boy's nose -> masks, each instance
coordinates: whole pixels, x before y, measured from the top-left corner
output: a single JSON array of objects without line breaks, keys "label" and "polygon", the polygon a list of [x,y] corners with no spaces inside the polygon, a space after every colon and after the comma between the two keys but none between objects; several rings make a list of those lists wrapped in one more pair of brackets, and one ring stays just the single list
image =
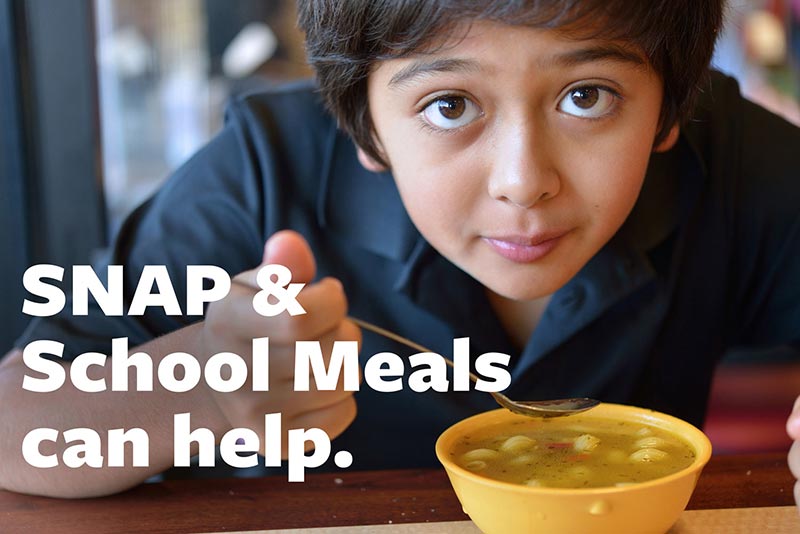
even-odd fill
[{"label": "boy's nose", "polygon": [[529,208],[541,201],[555,197],[560,191],[561,181],[549,148],[549,141],[545,135],[534,135],[531,127],[523,127],[508,133],[502,140],[492,157],[493,162],[488,185],[488,191],[491,197],[498,200],[511,203],[522,208]]}]

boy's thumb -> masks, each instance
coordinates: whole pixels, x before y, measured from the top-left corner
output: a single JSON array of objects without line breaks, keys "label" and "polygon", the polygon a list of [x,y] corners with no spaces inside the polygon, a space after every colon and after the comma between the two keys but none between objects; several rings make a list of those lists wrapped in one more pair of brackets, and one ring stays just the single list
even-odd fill
[{"label": "boy's thumb", "polygon": [[262,261],[262,265],[273,264],[279,264],[288,268],[292,273],[292,282],[309,283],[314,279],[316,268],[315,260],[310,247],[305,239],[297,232],[290,230],[283,230],[272,235],[266,242]]}]

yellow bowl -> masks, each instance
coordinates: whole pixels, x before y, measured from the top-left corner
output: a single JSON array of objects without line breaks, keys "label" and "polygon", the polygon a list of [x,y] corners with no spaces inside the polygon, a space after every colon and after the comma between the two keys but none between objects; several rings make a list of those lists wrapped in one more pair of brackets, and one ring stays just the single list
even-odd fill
[{"label": "yellow bowl", "polygon": [[621,420],[655,426],[682,438],[695,452],[695,459],[691,465],[673,474],[649,481],[622,487],[575,489],[533,487],[498,481],[476,474],[457,465],[449,453],[460,437],[490,425],[503,424],[526,418],[503,409],[482,413],[459,422],[447,429],[436,442],[436,454],[446,471],[465,512],[485,534],[665,534],[678,519],[688,502],[701,472],[711,455],[711,443],[699,429],[675,417],[642,408],[604,403],[584,413],[581,417]]}]

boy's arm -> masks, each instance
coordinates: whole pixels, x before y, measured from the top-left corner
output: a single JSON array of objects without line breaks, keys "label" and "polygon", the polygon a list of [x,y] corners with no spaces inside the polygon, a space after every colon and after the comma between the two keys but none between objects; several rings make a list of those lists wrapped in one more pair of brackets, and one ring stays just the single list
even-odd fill
[{"label": "boy's arm", "polygon": [[[295,300],[307,313],[293,316],[285,312],[275,317],[264,317],[253,311],[253,301],[260,289],[256,281],[258,268],[244,272],[235,277],[227,297],[209,305],[204,321],[156,339],[135,349],[151,355],[154,371],[165,356],[173,352],[187,352],[197,358],[201,369],[212,355],[230,351],[251,363],[252,339],[265,337],[269,339],[269,392],[255,391],[252,385],[253,367],[248,365],[247,375],[251,378],[241,389],[224,394],[208,388],[203,379],[192,391],[176,394],[163,389],[155,378],[153,392],[110,392],[84,393],[73,388],[69,380],[55,392],[47,394],[27,392],[22,388],[25,365],[20,351],[13,352],[0,365],[0,458],[0,488],[21,492],[64,497],[89,497],[121,491],[172,465],[173,449],[173,416],[177,413],[191,413],[191,428],[205,427],[214,432],[217,443],[229,428],[248,428],[260,437],[265,435],[264,413],[281,413],[284,428],[320,428],[331,437],[339,435],[355,418],[355,403],[352,390],[345,390],[343,381],[333,390],[294,391],[294,356],[296,340],[318,340],[324,354],[329,354],[335,341],[360,341],[360,330],[346,317],[347,303],[341,283],[329,278],[313,283],[315,264],[311,249],[301,236],[293,232],[279,232],[271,237],[264,250],[263,265],[280,264],[291,269],[294,281],[306,284]],[[72,428],[89,428],[98,432],[104,444],[108,429],[140,427],[149,434],[151,455],[148,468],[119,467],[37,468],[28,465],[20,450],[26,433],[42,427],[63,431]],[[61,454],[66,447],[62,440],[52,451],[43,443],[41,454]],[[282,437],[281,457],[287,458],[286,439]],[[107,385],[111,380],[111,369],[108,364],[104,368]],[[259,453],[264,454],[266,440],[262,440]]]},{"label": "boy's arm", "polygon": [[[217,437],[224,433],[229,425],[219,410],[203,381],[191,391],[178,394],[163,389],[155,378],[153,392],[111,392],[87,393],[77,390],[68,378],[62,387],[51,393],[34,393],[22,389],[23,377],[28,371],[22,360],[22,350],[13,350],[0,363],[0,450],[0,488],[19,492],[64,497],[89,497],[117,492],[135,485],[171,466],[173,462],[172,414],[189,412],[192,416],[192,428],[200,426],[211,429]],[[110,428],[138,428],[146,431],[149,437],[149,467],[131,467],[132,460],[129,445],[125,460],[126,467],[102,468],[83,467],[71,468],[64,466],[61,456],[65,448],[62,432],[72,428],[90,428],[97,431],[103,443],[104,466],[107,462],[106,436]],[[163,356],[178,350],[200,355],[197,342],[203,324],[196,324],[157,339],[136,349],[153,357],[154,370]],[[45,455],[56,454],[59,459],[59,467],[43,469],[30,466],[23,457],[21,446],[25,435],[33,429],[46,427],[59,430],[59,442],[55,445],[43,441],[40,451]],[[110,364],[103,368],[107,384],[111,384]]]}]

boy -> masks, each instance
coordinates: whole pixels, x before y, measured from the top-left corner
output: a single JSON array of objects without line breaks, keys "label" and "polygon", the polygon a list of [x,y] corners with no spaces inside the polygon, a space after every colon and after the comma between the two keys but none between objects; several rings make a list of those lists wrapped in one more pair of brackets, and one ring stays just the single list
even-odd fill
[{"label": "boy", "polygon": [[[129,220],[118,239],[111,262],[123,264],[131,291],[144,264],[168,264],[175,288],[184,287],[184,265],[216,264],[237,275],[228,297],[209,306],[203,322],[192,324],[151,309],[144,317],[106,318],[95,308],[88,317],[61,316],[36,322],[19,341],[20,348],[35,339],[63,340],[66,359],[92,349],[108,354],[110,338],[126,336],[155,359],[178,349],[203,358],[224,350],[247,355],[254,337],[270,338],[270,393],[217,393],[201,386],[187,393],[85,394],[65,388],[47,397],[19,392],[25,368],[19,350],[3,361],[0,382],[3,406],[0,486],[17,491],[68,496],[98,495],[124,489],[172,465],[172,414],[191,411],[193,426],[209,427],[218,437],[232,427],[248,427],[263,436],[263,413],[282,412],[286,428],[320,427],[336,438],[335,447],[354,452],[354,468],[434,466],[433,442],[444,427],[468,414],[495,407],[486,393],[377,392],[365,387],[355,396],[345,390],[297,392],[292,389],[294,341],[317,338],[328,355],[333,340],[360,340],[361,334],[347,316],[358,316],[448,355],[455,337],[470,337],[470,354],[497,351],[512,354],[510,396],[529,399],[584,396],[656,408],[701,424],[713,366],[727,347],[742,344],[779,344],[800,342],[800,234],[797,129],[742,100],[731,80],[703,81],[722,14],[721,1],[642,3],[630,1],[499,2],[420,1],[381,3],[311,0],[300,2],[300,19],[324,100],[348,137],[338,131],[311,85],[241,99],[232,105],[225,130]],[[29,428],[91,426],[99,430],[123,425],[147,429],[151,443],[150,468],[35,470],[18,457],[19,444]],[[256,270],[261,263],[288,265],[296,282],[309,283],[297,298],[307,315],[264,318],[252,312]],[[361,358],[386,350],[408,355],[402,347],[364,333]],[[704,87],[704,101],[692,110],[698,86]]]}]

